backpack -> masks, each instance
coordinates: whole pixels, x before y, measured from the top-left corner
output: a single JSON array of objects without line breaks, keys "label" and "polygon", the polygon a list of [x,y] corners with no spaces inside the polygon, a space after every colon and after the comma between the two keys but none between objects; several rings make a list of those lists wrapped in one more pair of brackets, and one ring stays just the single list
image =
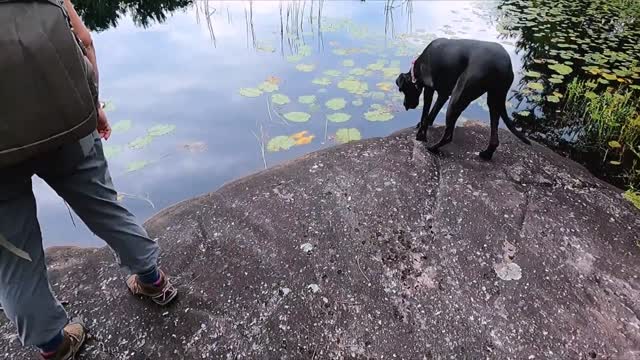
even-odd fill
[{"label": "backpack", "polygon": [[62,0],[21,1],[15,0],[0,0],[0,169],[16,165],[42,153],[53,150],[65,144],[79,140],[95,131],[97,124],[98,91],[92,66],[85,55],[86,51],[71,30],[69,19]]}]

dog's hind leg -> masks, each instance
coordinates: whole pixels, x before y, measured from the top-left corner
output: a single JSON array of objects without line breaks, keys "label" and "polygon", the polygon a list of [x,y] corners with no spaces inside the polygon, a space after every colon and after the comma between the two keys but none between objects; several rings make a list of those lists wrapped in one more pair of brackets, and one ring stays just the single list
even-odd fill
[{"label": "dog's hind leg", "polygon": [[499,119],[505,105],[506,97],[506,92],[502,91],[498,92],[491,89],[488,94],[487,102],[489,107],[490,119],[490,126],[491,132],[489,144],[486,150],[479,153],[480,157],[485,160],[491,160],[492,156],[499,145],[498,132]]},{"label": "dog's hind leg", "polygon": [[[433,107],[430,111],[426,120],[427,121],[422,120],[415,140],[422,141],[427,141],[426,136],[428,127],[432,125],[437,115],[444,105],[449,98],[449,94],[438,92],[438,96],[435,103]],[[433,90],[431,96],[431,98],[433,94]]]}]

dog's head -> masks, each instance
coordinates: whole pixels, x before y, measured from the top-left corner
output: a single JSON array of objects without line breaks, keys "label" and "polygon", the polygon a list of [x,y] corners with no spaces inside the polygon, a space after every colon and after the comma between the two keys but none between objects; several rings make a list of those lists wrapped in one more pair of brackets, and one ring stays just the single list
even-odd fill
[{"label": "dog's head", "polygon": [[421,91],[417,84],[412,81],[411,73],[401,73],[396,80],[396,84],[398,87],[400,92],[404,93],[404,99],[403,103],[406,110],[415,109],[419,104],[419,98]]}]

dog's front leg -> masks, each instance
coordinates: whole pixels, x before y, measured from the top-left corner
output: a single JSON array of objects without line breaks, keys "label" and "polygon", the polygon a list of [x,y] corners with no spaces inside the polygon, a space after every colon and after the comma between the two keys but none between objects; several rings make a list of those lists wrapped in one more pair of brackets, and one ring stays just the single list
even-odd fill
[{"label": "dog's front leg", "polygon": [[416,126],[416,128],[420,128],[421,124],[425,123],[427,121],[432,102],[434,90],[430,88],[426,87],[425,87],[423,91],[423,107],[422,111],[421,120]]}]

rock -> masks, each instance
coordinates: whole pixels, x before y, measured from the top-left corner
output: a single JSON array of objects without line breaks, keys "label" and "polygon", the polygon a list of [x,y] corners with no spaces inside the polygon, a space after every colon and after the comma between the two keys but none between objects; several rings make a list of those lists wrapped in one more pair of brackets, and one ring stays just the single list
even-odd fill
[{"label": "rock", "polygon": [[[55,249],[48,252],[53,287],[72,315],[86,318],[92,334],[80,359],[197,359],[240,358],[324,359],[331,358],[542,358],[570,359],[595,358],[631,359],[640,357],[640,250],[637,246],[640,213],[620,197],[622,192],[594,178],[585,169],[539,145],[526,146],[504,131],[501,145],[491,163],[478,159],[477,152],[486,148],[488,129],[469,124],[456,130],[454,141],[434,157],[409,129],[386,137],[351,143],[313,154],[231,183],[216,192],[169,207],[145,224],[164,249],[161,266],[173,275],[182,295],[169,309],[158,308],[127,294],[123,278],[108,249]],[[13,326],[0,319],[0,352],[7,359],[24,359],[29,355],[13,338]],[[442,128],[430,130],[429,143],[440,137]]]}]

